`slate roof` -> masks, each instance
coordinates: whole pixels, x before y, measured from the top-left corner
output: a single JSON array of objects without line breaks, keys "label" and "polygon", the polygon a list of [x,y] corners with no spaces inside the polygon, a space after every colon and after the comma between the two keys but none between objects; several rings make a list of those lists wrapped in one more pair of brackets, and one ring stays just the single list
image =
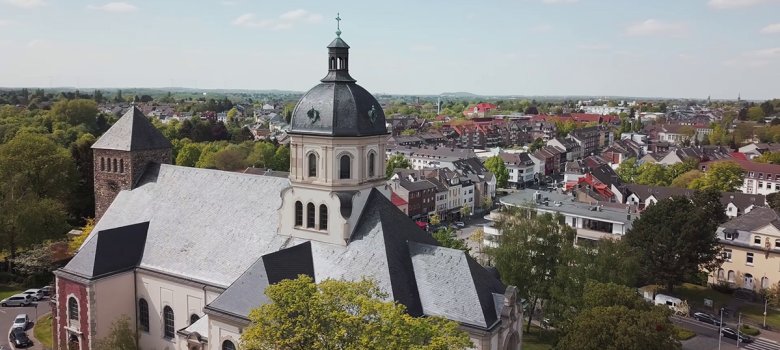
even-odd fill
[{"label": "slate roof", "polygon": [[84,278],[97,278],[128,270],[137,266],[141,259],[146,241],[149,222],[135,224],[98,231],[92,235],[90,240],[86,241],[77,254],[68,264],[68,272]]},{"label": "slate roof", "polygon": [[92,145],[92,149],[104,149],[126,151],[153,150],[154,149],[169,149],[173,147],[170,141],[166,138],[156,129],[142,112],[136,106],[132,106],[117,122]]},{"label": "slate roof", "polygon": [[758,207],[745,214],[732,219],[721,225],[722,228],[749,232],[760,228],[777,221],[780,217],[774,209],[763,207]]}]

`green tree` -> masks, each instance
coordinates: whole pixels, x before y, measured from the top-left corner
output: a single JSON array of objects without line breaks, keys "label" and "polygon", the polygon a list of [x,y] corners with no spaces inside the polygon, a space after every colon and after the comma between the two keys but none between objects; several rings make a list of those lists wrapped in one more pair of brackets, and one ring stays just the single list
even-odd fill
[{"label": "green tree", "polygon": [[638,174],[636,177],[636,183],[644,185],[663,186],[669,185],[670,181],[667,176],[665,166],[657,163],[651,163],[647,162],[638,167]]},{"label": "green tree", "polygon": [[661,200],[645,209],[641,217],[635,220],[632,227],[627,233],[624,238],[639,259],[640,275],[644,282],[664,285],[670,291],[687,277],[693,276],[703,268],[710,270],[721,264],[720,248],[715,232],[719,224],[725,220],[725,213],[717,192],[708,191],[694,193],[693,200],[683,197],[675,197]]},{"label": "green tree", "polygon": [[401,135],[406,136],[410,136],[418,134],[416,129],[406,129],[401,132]]},{"label": "green tree", "polygon": [[758,106],[753,106],[755,107],[750,107],[747,111],[747,117],[749,120],[756,121],[760,121],[766,116],[762,108]]},{"label": "green tree", "polygon": [[397,155],[393,155],[387,159],[386,172],[386,178],[388,179],[393,176],[395,169],[407,169],[411,168],[410,162],[404,156],[400,154],[395,154]]},{"label": "green tree", "polygon": [[780,164],[780,152],[766,152],[753,160],[761,163]]},{"label": "green tree", "polygon": [[506,188],[509,176],[509,172],[503,160],[500,156],[494,156],[487,159],[484,164],[485,168],[486,168],[496,176],[497,182],[497,187]]},{"label": "green tree", "polygon": [[529,148],[530,153],[531,152],[534,152],[540,149],[546,145],[542,139],[543,138],[539,138],[535,139]]},{"label": "green tree", "polygon": [[437,214],[432,214],[429,219],[429,223],[432,225],[438,225],[441,223],[441,219],[439,215]]},{"label": "green tree", "polygon": [[270,168],[273,162],[273,158],[276,150],[273,144],[266,142],[258,142],[253,145],[253,149],[249,154],[247,158],[249,165],[254,167],[261,168]]},{"label": "green tree", "polygon": [[237,124],[237,120],[236,119],[238,112],[238,110],[234,107],[227,112],[227,123],[231,125]]},{"label": "green tree", "polygon": [[693,158],[686,160],[682,162],[673,164],[667,167],[666,170],[667,179],[671,181],[675,180],[679,176],[689,171],[694,170],[698,168],[698,161]]},{"label": "green tree", "polygon": [[282,171],[289,172],[290,170],[290,149],[286,146],[279,146],[276,150],[273,157],[271,169],[278,171]]},{"label": "green tree", "polygon": [[625,160],[618,165],[616,172],[622,181],[628,183],[634,183],[639,173],[637,165],[637,159],[632,157]]},{"label": "green tree", "polygon": [[439,244],[444,247],[461,250],[468,252],[469,249],[465,241],[461,239],[458,239],[453,229],[448,227],[442,227],[435,231],[432,235],[434,239],[436,239]]},{"label": "green tree", "polygon": [[457,323],[437,317],[414,317],[406,313],[403,305],[390,301],[385,301],[388,296],[369,280],[354,282],[326,280],[316,285],[310,277],[302,275],[294,280],[284,280],[266,288],[265,293],[271,301],[249,312],[250,324],[241,335],[242,349],[251,350],[282,349],[349,349],[382,349],[453,350],[468,348],[472,345],[466,333],[459,330]]},{"label": "green tree", "polygon": [[558,136],[565,136],[575,129],[577,125],[576,125],[574,121],[570,120],[565,120],[567,121],[559,121],[555,122],[556,127]]},{"label": "green tree", "polygon": [[771,208],[776,210],[780,210],[780,192],[776,192],[770,194],[766,196],[766,200],[768,204]]},{"label": "green tree", "polygon": [[[486,253],[491,257],[502,278],[503,282],[507,284],[518,286],[519,296],[530,301],[530,305],[535,306],[541,300],[547,300],[551,298],[559,266],[569,262],[563,260],[562,250],[573,246],[575,235],[574,229],[565,224],[560,213],[554,216],[548,213],[537,215],[530,209],[511,208],[504,211],[500,219],[496,224],[498,229],[502,232],[497,247],[486,249]],[[534,313],[530,313],[527,328],[529,330]]]},{"label": "green tree", "polygon": [[138,350],[137,336],[131,325],[129,316],[123,315],[112,323],[110,332],[105,338],[97,340],[95,344],[95,350]]},{"label": "green tree", "polygon": [[672,187],[685,188],[691,188],[691,184],[698,179],[705,175],[700,170],[691,170],[676,177],[672,182],[670,186]]},{"label": "green tree", "polygon": [[218,152],[214,155],[214,159],[216,168],[220,170],[225,170],[232,171],[241,170],[246,168],[246,155],[238,149],[234,147],[229,147]]},{"label": "green tree", "polygon": [[714,190],[724,192],[733,192],[743,184],[743,169],[736,163],[732,161],[720,161],[711,163],[704,175],[691,181],[689,188],[693,189],[708,190]]},{"label": "green tree", "polygon": [[201,146],[196,143],[190,143],[184,145],[178,153],[175,161],[177,165],[192,167],[195,167],[201,155]]},{"label": "green tree", "polygon": [[50,112],[52,116],[56,121],[60,121],[72,126],[83,125],[92,130],[94,130],[96,126],[96,119],[98,114],[97,105],[94,100],[80,99],[76,99],[74,100],[61,100],[53,104]]}]

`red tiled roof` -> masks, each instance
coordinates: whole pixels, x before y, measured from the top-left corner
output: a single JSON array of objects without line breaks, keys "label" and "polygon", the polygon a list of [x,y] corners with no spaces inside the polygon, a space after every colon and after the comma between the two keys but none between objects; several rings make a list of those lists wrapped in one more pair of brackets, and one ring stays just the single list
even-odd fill
[{"label": "red tiled roof", "polygon": [[740,152],[731,152],[730,155],[732,158],[742,160],[748,160],[747,156],[744,154]]},{"label": "red tiled roof", "polygon": [[409,203],[394,192],[392,192],[391,197],[391,202],[396,206],[401,206],[406,205]]}]

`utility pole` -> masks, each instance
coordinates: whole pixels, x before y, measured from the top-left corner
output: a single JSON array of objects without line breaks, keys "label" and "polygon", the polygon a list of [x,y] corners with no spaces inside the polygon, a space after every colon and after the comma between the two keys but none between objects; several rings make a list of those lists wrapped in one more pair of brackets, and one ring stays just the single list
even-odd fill
[{"label": "utility pole", "polygon": [[721,350],[722,331],[723,323],[723,309],[721,306],[720,311],[720,322],[719,326],[718,345],[718,350]]},{"label": "utility pole", "polygon": [[737,332],[737,349],[739,349],[740,339],[741,318],[741,314],[740,312],[738,317]]},{"label": "utility pole", "polygon": [[765,296],[765,302],[763,316],[763,328],[765,329],[767,328],[766,324],[767,310],[768,300]]}]

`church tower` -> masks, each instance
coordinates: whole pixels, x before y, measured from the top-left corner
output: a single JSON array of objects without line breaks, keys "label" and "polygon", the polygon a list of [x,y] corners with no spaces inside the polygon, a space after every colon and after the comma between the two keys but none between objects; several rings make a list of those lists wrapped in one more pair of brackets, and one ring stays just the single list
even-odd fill
[{"label": "church tower", "polygon": [[370,191],[375,188],[383,189],[385,184],[385,149],[387,134],[385,115],[378,101],[367,91],[356,83],[349,73],[349,46],[340,38],[341,30],[336,31],[337,36],[328,46],[327,66],[328,72],[321,82],[306,93],[295,107],[291,120],[290,139],[291,165],[289,178],[292,186],[283,193],[282,221],[280,225],[280,234],[343,245],[347,243]]},{"label": "church tower", "polygon": [[150,122],[142,112],[134,105],[107,131],[93,144],[94,172],[95,217],[96,221],[100,219],[120,191],[131,189],[143,174],[149,163],[161,163],[170,164],[172,156],[172,145]]}]

